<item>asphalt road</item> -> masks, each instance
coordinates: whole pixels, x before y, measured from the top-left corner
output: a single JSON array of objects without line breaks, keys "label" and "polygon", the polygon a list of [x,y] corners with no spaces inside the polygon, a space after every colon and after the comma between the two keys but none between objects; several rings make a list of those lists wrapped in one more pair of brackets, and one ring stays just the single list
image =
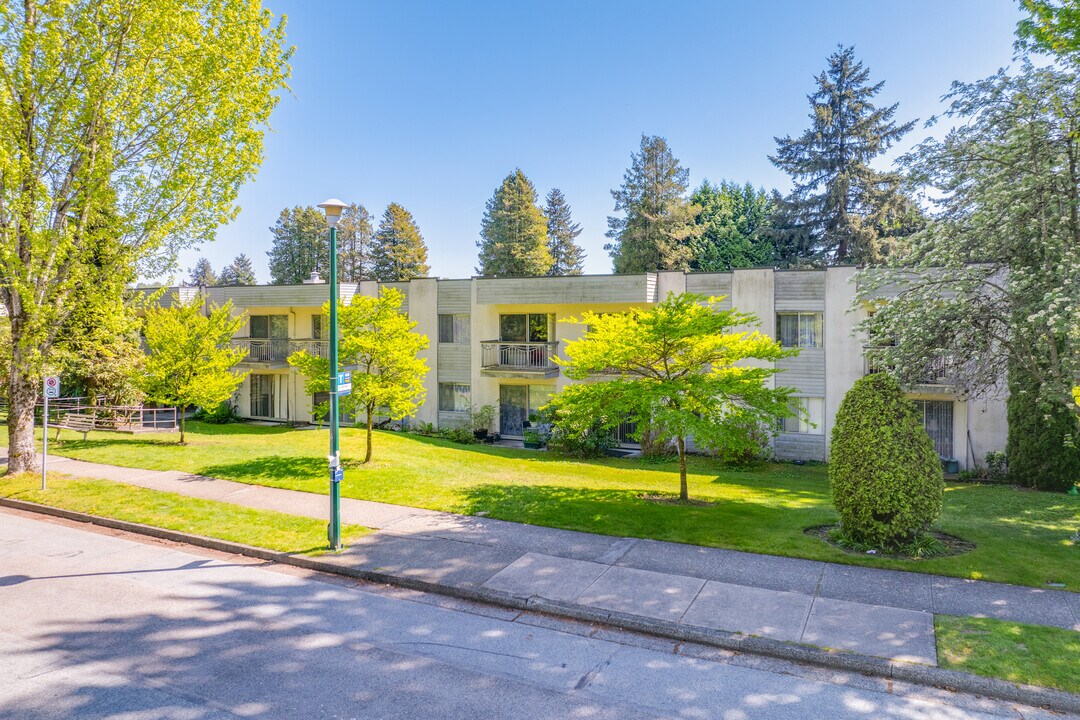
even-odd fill
[{"label": "asphalt road", "polygon": [[694,647],[414,593],[326,578],[228,556],[216,555],[0,510],[0,719],[96,718],[204,720],[225,718],[564,718],[632,720],[638,718],[748,719],[879,718],[961,720],[1061,717],[981,699]]}]

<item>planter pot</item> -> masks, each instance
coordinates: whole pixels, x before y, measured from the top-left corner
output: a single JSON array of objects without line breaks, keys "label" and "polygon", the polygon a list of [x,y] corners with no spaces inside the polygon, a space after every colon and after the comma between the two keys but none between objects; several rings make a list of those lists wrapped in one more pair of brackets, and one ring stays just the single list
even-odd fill
[{"label": "planter pot", "polygon": [[537,442],[529,442],[525,441],[523,445],[525,449],[537,450],[541,448],[541,443]]},{"label": "planter pot", "polygon": [[479,440],[483,440],[487,438],[489,430],[485,429],[475,430],[474,429],[473,434],[475,439]]}]

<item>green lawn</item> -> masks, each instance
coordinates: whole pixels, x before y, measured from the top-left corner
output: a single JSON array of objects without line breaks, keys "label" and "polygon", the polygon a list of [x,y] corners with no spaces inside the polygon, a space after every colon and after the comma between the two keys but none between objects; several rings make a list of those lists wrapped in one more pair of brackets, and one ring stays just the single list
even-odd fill
[{"label": "green lawn", "polygon": [[[49,473],[46,491],[40,490],[40,474],[25,473],[15,476],[5,476],[0,483],[0,495],[59,508],[168,529],[290,553],[315,553],[326,549],[326,522],[277,512],[251,509],[224,502],[201,499],[102,480],[85,480]],[[342,528],[343,541],[349,542],[369,532],[367,528],[349,525]]]},{"label": "green lawn", "polygon": [[[847,554],[803,533],[805,527],[834,522],[825,467],[770,464],[747,470],[733,469],[706,458],[691,458],[689,480],[691,497],[716,503],[710,507],[689,507],[660,504],[639,498],[641,494],[677,492],[676,463],[635,460],[570,461],[542,452],[458,445],[442,440],[388,432],[376,432],[373,463],[363,467],[363,432],[345,428],[340,445],[346,468],[343,496],[470,514],[485,511],[490,517],[619,536],[644,537],[774,554],[1041,586],[1049,581],[1062,582],[1071,590],[1080,590],[1080,549],[1069,539],[1080,526],[1080,497],[971,484],[949,484],[940,528],[977,544],[977,549],[961,556],[910,561]],[[152,469],[176,469],[225,479],[321,493],[326,490],[328,432],[244,425],[215,426],[191,422],[187,446],[176,445],[176,435],[125,436],[94,432],[85,443],[73,434],[53,448],[57,453],[85,460]]]},{"label": "green lawn", "polygon": [[1080,694],[1080,632],[1058,628],[1024,624],[984,618],[959,617],[939,615],[935,619],[939,665],[944,667],[981,675],[1001,678],[1015,682],[1055,688]]}]

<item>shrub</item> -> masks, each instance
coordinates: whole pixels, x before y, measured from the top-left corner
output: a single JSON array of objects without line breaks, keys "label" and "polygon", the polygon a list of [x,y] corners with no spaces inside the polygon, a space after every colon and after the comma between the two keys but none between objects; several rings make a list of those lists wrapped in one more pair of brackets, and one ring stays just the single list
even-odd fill
[{"label": "shrub", "polygon": [[906,398],[898,382],[889,375],[879,373],[860,378],[846,395],[839,409],[832,433],[829,472],[834,506],[840,515],[843,532],[853,541],[893,548],[912,543],[940,514],[944,487],[941,463],[913,403]]},{"label": "shrub", "polygon": [[229,401],[225,401],[210,409],[200,408],[193,414],[193,419],[202,421],[211,424],[226,424],[238,422],[241,420],[236,410]]},{"label": "shrub", "polygon": [[611,430],[598,421],[588,428],[580,431],[556,424],[551,429],[551,433],[548,443],[548,449],[556,453],[568,456],[582,458],[594,458],[604,456],[608,450],[616,444]]},{"label": "shrub", "polygon": [[1076,439],[1079,423],[1073,413],[1058,403],[1051,403],[1039,398],[1040,383],[1013,364],[1009,373],[1009,397],[1007,403],[1008,431],[1007,453],[1009,478],[1013,483],[1045,490],[1068,491],[1080,478],[1080,448],[1070,441]]}]

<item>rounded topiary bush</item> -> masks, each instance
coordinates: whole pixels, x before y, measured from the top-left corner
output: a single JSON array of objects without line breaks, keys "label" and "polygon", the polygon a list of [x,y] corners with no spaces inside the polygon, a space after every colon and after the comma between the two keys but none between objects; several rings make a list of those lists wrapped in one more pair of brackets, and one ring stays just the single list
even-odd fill
[{"label": "rounded topiary bush", "polygon": [[944,486],[941,464],[914,404],[906,398],[898,382],[887,374],[872,374],[858,380],[842,401],[831,436],[829,472],[833,502],[841,518],[842,531],[849,539],[879,547],[894,547],[913,541],[939,516],[942,506]]}]

